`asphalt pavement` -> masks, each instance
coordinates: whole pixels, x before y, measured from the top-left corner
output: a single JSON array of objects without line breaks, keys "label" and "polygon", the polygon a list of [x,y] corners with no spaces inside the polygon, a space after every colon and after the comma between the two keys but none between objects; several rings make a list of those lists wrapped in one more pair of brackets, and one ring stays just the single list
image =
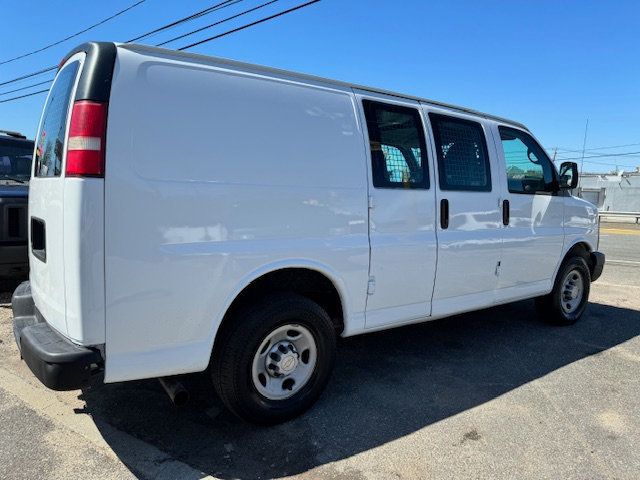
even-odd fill
[{"label": "asphalt pavement", "polygon": [[219,404],[204,373],[184,378],[193,399],[185,408],[173,407],[156,380],[137,381],[72,392],[52,392],[41,386],[18,357],[11,330],[11,314],[8,301],[13,284],[6,284],[0,300],[0,479],[71,478],[242,478],[371,479],[459,478],[640,479],[640,228],[630,225],[603,225],[600,244],[608,259],[602,278],[592,286],[590,306],[578,325],[560,328],[546,325],[537,318],[531,300],[433,322],[340,340],[336,369],[327,390],[315,407],[298,419],[277,427],[256,427],[237,420]]},{"label": "asphalt pavement", "polygon": [[602,249],[607,254],[607,267],[612,267],[606,269],[606,280],[615,283],[635,285],[640,285],[640,225],[626,224],[603,224],[601,228],[600,240]]}]

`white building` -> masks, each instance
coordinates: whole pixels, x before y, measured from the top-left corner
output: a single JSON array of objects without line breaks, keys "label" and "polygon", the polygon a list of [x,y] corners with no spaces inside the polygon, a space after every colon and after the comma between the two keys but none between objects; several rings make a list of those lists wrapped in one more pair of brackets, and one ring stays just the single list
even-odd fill
[{"label": "white building", "polygon": [[622,172],[618,174],[605,174],[585,173],[580,176],[579,185],[575,193],[579,196],[597,205],[600,211],[613,211],[640,212],[640,166],[633,172]]}]

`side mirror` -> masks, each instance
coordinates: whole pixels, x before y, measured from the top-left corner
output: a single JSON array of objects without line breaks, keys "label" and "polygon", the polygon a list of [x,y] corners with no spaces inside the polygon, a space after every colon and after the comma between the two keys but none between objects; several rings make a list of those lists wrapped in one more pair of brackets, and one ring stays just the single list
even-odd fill
[{"label": "side mirror", "polygon": [[578,185],[578,181],[579,177],[577,164],[574,162],[563,162],[560,167],[558,179],[559,187],[560,190],[575,189]]}]

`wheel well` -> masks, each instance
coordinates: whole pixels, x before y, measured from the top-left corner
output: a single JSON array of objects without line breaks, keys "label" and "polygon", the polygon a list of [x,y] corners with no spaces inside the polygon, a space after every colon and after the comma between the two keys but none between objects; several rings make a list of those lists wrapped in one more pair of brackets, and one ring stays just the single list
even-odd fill
[{"label": "wheel well", "polygon": [[591,254],[591,250],[588,244],[584,242],[578,242],[569,249],[563,260],[563,261],[568,258],[572,256],[577,255],[583,257],[589,267],[591,273],[593,273],[594,266],[593,261]]},{"label": "wheel well", "polygon": [[337,334],[343,333],[344,325],[344,319],[342,303],[338,292],[332,281],[323,274],[315,270],[304,268],[287,268],[268,273],[251,282],[234,300],[225,314],[219,332],[229,319],[233,317],[234,312],[268,294],[283,292],[294,292],[313,300],[325,310],[331,319]]}]

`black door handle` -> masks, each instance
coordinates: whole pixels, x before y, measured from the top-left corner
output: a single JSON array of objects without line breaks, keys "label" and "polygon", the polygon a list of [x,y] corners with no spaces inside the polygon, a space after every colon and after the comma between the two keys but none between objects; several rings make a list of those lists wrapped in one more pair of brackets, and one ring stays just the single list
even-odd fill
[{"label": "black door handle", "polygon": [[440,224],[442,229],[447,229],[449,225],[449,203],[447,199],[441,199],[440,206]]},{"label": "black door handle", "polygon": [[502,219],[504,227],[509,225],[510,217],[510,209],[509,200],[504,199],[506,200],[503,200],[502,209]]}]

